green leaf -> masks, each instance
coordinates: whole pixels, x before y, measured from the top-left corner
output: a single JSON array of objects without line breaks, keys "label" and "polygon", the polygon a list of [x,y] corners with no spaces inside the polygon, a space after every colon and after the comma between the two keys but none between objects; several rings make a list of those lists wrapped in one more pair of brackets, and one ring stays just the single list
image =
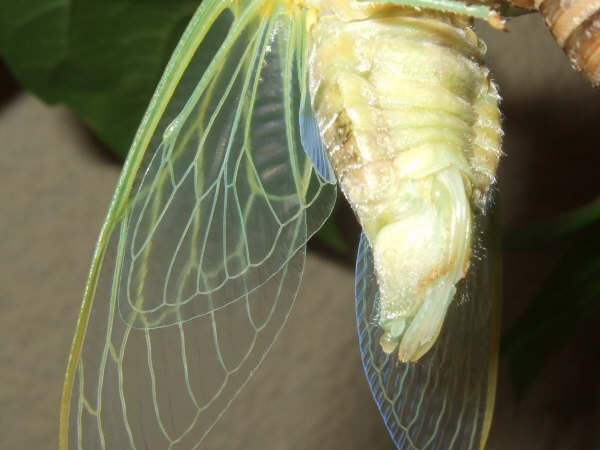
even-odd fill
[{"label": "green leaf", "polygon": [[599,198],[575,210],[552,219],[508,231],[504,236],[503,241],[503,249],[509,251],[528,251],[540,249],[572,237],[577,232],[584,229],[600,219],[600,198]]},{"label": "green leaf", "polygon": [[356,250],[361,229],[356,221],[356,217],[346,200],[338,185],[336,201],[333,212],[320,230],[315,235],[316,240],[312,244],[316,244],[318,249],[320,243],[322,249],[335,256],[354,266],[355,262]]},{"label": "green leaf", "polygon": [[598,238],[600,227],[597,226],[579,234],[573,244],[560,261],[542,290],[532,301],[517,323],[503,336],[501,352],[509,359],[511,374],[518,396],[524,393],[549,359],[586,319],[596,314],[600,306],[600,242]]},{"label": "green leaf", "polygon": [[[120,157],[125,158],[134,135],[166,64],[183,31],[201,0],[37,0],[33,2],[16,2],[12,0],[0,0],[0,55],[16,79],[25,87],[49,103],[63,103],[88,125],[94,134]],[[326,246],[340,254],[349,254],[349,249],[337,225],[330,220],[318,235]]]},{"label": "green leaf", "polygon": [[137,127],[170,55],[180,36],[200,1],[196,0],[42,0],[24,2],[11,0],[0,0],[0,54],[15,78],[25,87],[49,103],[65,103],[89,126],[94,133],[121,157],[126,155]]},{"label": "green leaf", "polygon": [[329,218],[315,236],[319,239],[328,247],[341,255],[347,255],[350,251],[349,246],[343,238],[343,235],[340,228],[333,218]]}]

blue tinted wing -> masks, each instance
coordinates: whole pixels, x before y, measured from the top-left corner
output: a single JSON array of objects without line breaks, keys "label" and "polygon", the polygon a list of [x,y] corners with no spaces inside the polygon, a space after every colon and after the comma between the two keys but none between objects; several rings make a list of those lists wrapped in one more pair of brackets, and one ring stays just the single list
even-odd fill
[{"label": "blue tinted wing", "polygon": [[332,184],[336,183],[335,175],[325,148],[320,135],[318,125],[307,93],[302,99],[300,109],[299,120],[301,140],[304,150],[312,162],[315,169],[322,179]]},{"label": "blue tinted wing", "polygon": [[[388,355],[382,351],[379,341],[382,331],[378,323],[379,292],[373,268],[373,259],[368,241],[362,233],[356,265],[356,313],[361,355],[366,376],[373,396],[393,440],[399,449],[479,449],[484,447],[491,422],[495,395],[497,352],[497,302],[499,295],[499,269],[495,252],[497,245],[490,238],[487,254],[483,245],[476,246],[467,278],[459,283],[457,296],[450,307],[437,343],[417,362],[401,363],[394,353]],[[479,228],[489,228],[490,217],[484,217],[479,224]]]}]

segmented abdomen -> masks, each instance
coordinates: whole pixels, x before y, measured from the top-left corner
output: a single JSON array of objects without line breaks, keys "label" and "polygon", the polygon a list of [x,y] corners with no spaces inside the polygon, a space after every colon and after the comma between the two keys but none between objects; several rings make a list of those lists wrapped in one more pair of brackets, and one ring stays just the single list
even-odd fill
[{"label": "segmented abdomen", "polygon": [[333,16],[319,20],[312,30],[313,42],[310,58],[310,86],[312,102],[323,139],[341,187],[357,215],[372,247],[380,294],[380,324],[387,331],[381,345],[391,353],[397,346],[400,360],[416,360],[432,346],[442,325],[446,309],[455,292],[454,286],[466,273],[471,252],[472,206],[483,210],[488,189],[493,181],[499,157],[501,133],[497,91],[481,61],[486,48],[464,20],[454,16],[403,8],[391,12],[388,5],[384,18],[375,11],[369,20],[340,20]]},{"label": "segmented abdomen", "polygon": [[575,69],[581,71],[596,87],[600,86],[600,0],[535,0],[535,6],[544,17],[547,25],[558,43],[566,53]]}]

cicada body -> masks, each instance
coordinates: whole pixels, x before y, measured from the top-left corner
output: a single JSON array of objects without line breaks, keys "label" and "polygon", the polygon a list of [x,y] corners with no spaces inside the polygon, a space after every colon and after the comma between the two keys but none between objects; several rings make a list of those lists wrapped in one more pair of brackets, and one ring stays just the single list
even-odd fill
[{"label": "cicada body", "polygon": [[342,189],[356,213],[372,249],[380,293],[379,322],[385,332],[381,343],[389,353],[397,348],[400,361],[417,361],[433,345],[441,329],[447,308],[456,293],[455,285],[467,272],[471,255],[472,209],[484,210],[499,158],[501,133],[497,91],[482,60],[485,49],[464,18],[427,11],[421,12],[404,7],[388,8],[382,18],[380,4],[368,10],[348,8],[323,20],[312,28],[314,44],[310,57],[310,86],[320,130]]},{"label": "cicada body", "polygon": [[493,304],[497,263],[485,249],[498,247],[483,231],[490,233],[490,193],[501,151],[501,133],[498,93],[483,62],[485,48],[465,18],[433,11],[378,4],[363,7],[359,2],[345,2],[333,5],[331,14],[313,26],[308,82],[319,128],[340,186],[364,229],[356,269],[357,320],[365,373],[390,434],[399,448],[481,448],[487,437],[495,383],[494,348],[497,343]]},{"label": "cicada body", "polygon": [[193,18],[172,57],[136,135],[97,245],[67,371],[62,401],[60,449],[197,448],[262,361],[285,322],[296,295],[303,269],[306,242],[331,214],[338,180],[364,229],[357,260],[356,309],[363,362],[373,394],[398,448],[478,448],[484,445],[491,418],[495,386],[497,269],[488,242],[490,190],[500,153],[499,97],[482,60],[485,49],[464,18],[445,12],[419,11],[391,2],[264,0],[206,0]]}]

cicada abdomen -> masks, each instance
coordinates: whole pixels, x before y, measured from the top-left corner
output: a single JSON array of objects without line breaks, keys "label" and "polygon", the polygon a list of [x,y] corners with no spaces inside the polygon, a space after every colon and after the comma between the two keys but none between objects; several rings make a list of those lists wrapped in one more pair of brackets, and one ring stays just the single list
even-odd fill
[{"label": "cicada abdomen", "polygon": [[564,50],[575,69],[582,72],[596,88],[600,86],[600,1],[596,0],[535,0],[535,6],[544,17],[547,25],[558,43]]},{"label": "cicada abdomen", "polygon": [[397,351],[400,361],[416,361],[430,349],[440,332],[448,307],[455,295],[457,282],[465,276],[471,256],[474,213],[485,209],[488,190],[493,182],[500,154],[501,131],[498,93],[483,62],[485,47],[472,30],[468,19],[454,15],[387,4],[351,2],[332,2],[330,14],[321,10],[321,19],[312,28],[313,44],[310,55],[310,90],[314,111],[324,143],[342,189],[357,215],[371,246],[380,293],[379,324],[384,330],[380,343],[386,353]]}]

